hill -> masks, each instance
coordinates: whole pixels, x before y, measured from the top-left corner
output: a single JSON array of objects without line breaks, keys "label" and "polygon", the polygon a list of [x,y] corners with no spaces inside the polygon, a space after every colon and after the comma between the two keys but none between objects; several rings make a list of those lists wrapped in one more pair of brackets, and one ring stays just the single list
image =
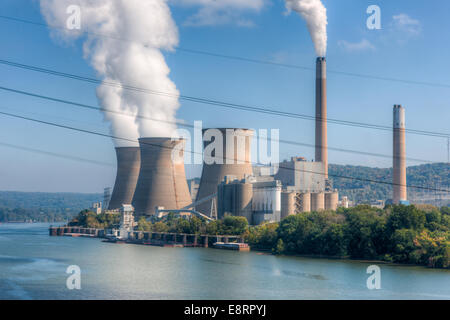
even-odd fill
[{"label": "hill", "polygon": [[[360,166],[342,165],[329,164],[329,169],[330,179],[333,183],[334,188],[339,189],[341,196],[348,196],[350,200],[360,203],[368,203],[375,200],[380,199],[384,200],[392,197],[392,168],[376,168]],[[450,165],[446,163],[437,163],[414,166],[407,167],[407,185],[425,188],[408,188],[408,197],[411,201],[419,203],[430,203],[439,206],[450,204],[450,194],[443,192],[437,192],[429,189],[450,189]],[[364,180],[372,180],[386,182],[384,183],[371,183]],[[354,177],[362,179],[362,180],[348,179],[342,177]]]},{"label": "hill", "polygon": [[101,201],[104,195],[100,194],[64,193],[19,192],[11,191],[0,191],[0,222],[16,221],[15,222],[32,220],[33,221],[47,222],[64,221],[71,218],[83,209],[88,208],[95,202]]}]

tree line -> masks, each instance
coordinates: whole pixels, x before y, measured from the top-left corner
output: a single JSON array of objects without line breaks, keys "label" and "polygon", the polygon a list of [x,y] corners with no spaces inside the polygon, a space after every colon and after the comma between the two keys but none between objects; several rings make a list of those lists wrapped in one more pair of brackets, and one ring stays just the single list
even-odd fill
[{"label": "tree line", "polygon": [[[171,213],[164,218],[140,217],[137,222],[136,231],[144,231],[217,235],[241,235],[253,249],[269,251],[275,254],[323,256],[371,260],[421,265],[438,268],[450,268],[450,207],[437,208],[430,205],[388,206],[383,209],[374,208],[366,204],[351,208],[340,208],[336,211],[326,211],[303,213],[289,216],[277,223],[267,223],[256,226],[249,226],[245,217],[227,216],[220,220],[210,222],[198,217],[184,218]],[[120,220],[119,214],[95,214],[85,209],[69,224],[95,228],[107,228],[118,227]]]}]

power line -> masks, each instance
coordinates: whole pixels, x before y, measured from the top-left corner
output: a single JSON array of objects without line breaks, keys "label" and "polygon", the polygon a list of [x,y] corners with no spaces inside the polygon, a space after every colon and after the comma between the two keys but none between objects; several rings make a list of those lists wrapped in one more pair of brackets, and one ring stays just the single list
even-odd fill
[{"label": "power line", "polygon": [[57,157],[75,161],[90,163],[92,164],[104,166],[110,166],[114,167],[114,164],[83,158],[69,155],[65,155],[57,153],[41,150],[12,144],[3,142],[0,142],[0,146],[11,148],[24,151],[35,153]]},{"label": "power line", "polygon": [[[208,56],[226,59],[257,64],[274,66],[292,69],[314,71],[315,69],[311,67],[293,64],[281,63],[273,61],[245,57],[233,55],[228,55],[220,53],[181,47],[175,48],[179,51],[188,53]],[[88,35],[100,38],[108,38],[114,40],[135,43],[139,43],[139,42],[124,38],[87,31],[75,30],[70,30],[66,28],[58,26],[54,26],[39,22],[13,17],[2,15],[0,15],[0,19],[7,21],[17,22],[51,29],[63,30],[66,32],[70,31],[74,33]],[[405,83],[407,84],[431,86],[435,87],[450,88],[450,84],[437,83],[411,80],[397,78],[377,76],[373,75],[363,74],[327,69],[328,73],[354,77],[385,81]]]},{"label": "power line", "polygon": [[[284,117],[315,121],[316,117],[303,114],[279,111],[278,110],[233,103],[225,102],[204,98],[200,98],[192,96],[174,94],[123,84],[111,81],[104,81],[93,78],[67,73],[57,71],[49,69],[18,63],[6,60],[0,59],[0,63],[9,66],[66,78],[92,83],[99,85],[105,85],[143,93],[162,96],[203,104],[258,113],[280,116]],[[318,121],[326,121],[333,124],[348,126],[357,127],[387,131],[393,131],[392,127],[388,126],[364,123],[330,118],[324,119],[319,118]],[[405,129],[405,132],[412,134],[439,137],[450,137],[450,134],[412,129]]]},{"label": "power line", "polygon": [[[0,90],[6,91],[18,94],[29,96],[54,102],[66,104],[88,109],[93,110],[110,113],[157,122],[162,122],[179,126],[187,127],[191,128],[195,128],[195,125],[189,124],[183,122],[158,119],[142,115],[107,109],[102,107],[79,103],[63,99],[56,98],[42,95],[20,90],[4,87],[0,86]],[[395,156],[370,152],[360,151],[340,148],[332,147],[327,146],[329,150],[341,152],[351,153],[368,156],[372,156],[392,159]],[[300,146],[314,148],[317,146],[312,144],[297,142],[296,141],[282,140],[280,138],[279,142],[282,143],[296,146]],[[410,161],[429,163],[433,163],[433,161],[421,159],[411,158],[405,158]]]},{"label": "power line", "polygon": [[[98,136],[110,138],[123,141],[137,143],[138,141],[134,139],[125,138],[97,132],[78,128],[46,121],[4,112],[0,111],[0,114],[3,115],[29,121],[65,129]],[[421,186],[407,185],[398,184],[391,182],[382,181],[370,179],[338,175],[333,174],[333,175],[327,174],[329,176],[346,179],[362,181],[366,182],[383,184],[390,185],[394,185],[405,186],[409,188],[437,191],[444,192],[450,192],[450,190],[441,189],[425,187]],[[316,172],[307,170],[303,170],[295,168],[283,168],[288,170],[304,172],[316,174],[321,175],[326,175],[322,172]],[[140,141],[140,144],[148,145],[161,148],[171,149],[172,148],[164,146],[157,144],[153,144],[148,142]],[[201,152],[197,152],[190,150],[189,153],[193,153],[202,154]],[[258,163],[254,163],[257,165],[262,165],[264,164]],[[229,158],[229,160],[235,160],[233,159]]]}]

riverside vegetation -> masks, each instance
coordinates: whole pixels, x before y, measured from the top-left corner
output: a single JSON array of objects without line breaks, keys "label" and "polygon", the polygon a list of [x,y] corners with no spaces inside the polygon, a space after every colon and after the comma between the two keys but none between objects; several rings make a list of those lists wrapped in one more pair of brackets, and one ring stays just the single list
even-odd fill
[{"label": "riverside vegetation", "polygon": [[[247,220],[243,217],[227,216],[220,220],[211,222],[195,217],[184,219],[171,214],[164,218],[147,220],[142,217],[138,220],[137,230],[142,231],[219,235],[242,235],[252,248],[258,250],[270,251],[275,254],[308,255],[384,261],[398,263],[422,265],[435,268],[450,268],[450,207],[437,208],[430,205],[388,206],[384,209],[372,208],[366,204],[351,208],[340,208],[336,211],[326,211],[305,213],[289,216],[278,223],[267,223],[257,226],[248,226]],[[104,228],[118,226],[119,215],[98,215],[88,211],[83,211],[69,224],[87,227]]]}]

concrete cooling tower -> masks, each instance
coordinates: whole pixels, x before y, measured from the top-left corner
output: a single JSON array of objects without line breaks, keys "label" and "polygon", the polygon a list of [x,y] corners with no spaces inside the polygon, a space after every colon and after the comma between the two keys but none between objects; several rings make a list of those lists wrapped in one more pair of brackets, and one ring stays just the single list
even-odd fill
[{"label": "concrete cooling tower", "polygon": [[117,171],[115,183],[112,195],[107,209],[112,210],[121,208],[123,204],[131,204],[134,194],[139,174],[140,166],[140,151],[139,147],[120,147],[116,148],[117,164]]},{"label": "concrete cooling tower", "polygon": [[323,57],[318,57],[316,63],[316,96],[315,127],[315,161],[324,163],[325,169],[324,175],[325,179],[328,179],[328,167],[327,132],[327,92],[326,69],[326,59]]},{"label": "concrete cooling tower", "polygon": [[[233,176],[239,180],[244,179],[246,175],[252,175],[251,152],[251,142],[254,131],[247,129],[221,128],[217,129],[203,129],[204,153],[204,160],[200,184],[196,201],[203,199],[217,192],[218,186],[223,180],[225,176]],[[196,206],[196,210],[208,216],[211,214],[211,207],[212,201],[207,201]]]},{"label": "concrete cooling tower", "polygon": [[[192,203],[186,179],[183,157],[185,140],[173,140],[170,138],[139,138],[141,157],[141,163],[139,177],[132,203],[135,209],[136,216],[147,215],[155,214],[155,207],[163,207],[166,209],[180,209]],[[172,160],[172,153],[176,153],[180,161]]]}]

